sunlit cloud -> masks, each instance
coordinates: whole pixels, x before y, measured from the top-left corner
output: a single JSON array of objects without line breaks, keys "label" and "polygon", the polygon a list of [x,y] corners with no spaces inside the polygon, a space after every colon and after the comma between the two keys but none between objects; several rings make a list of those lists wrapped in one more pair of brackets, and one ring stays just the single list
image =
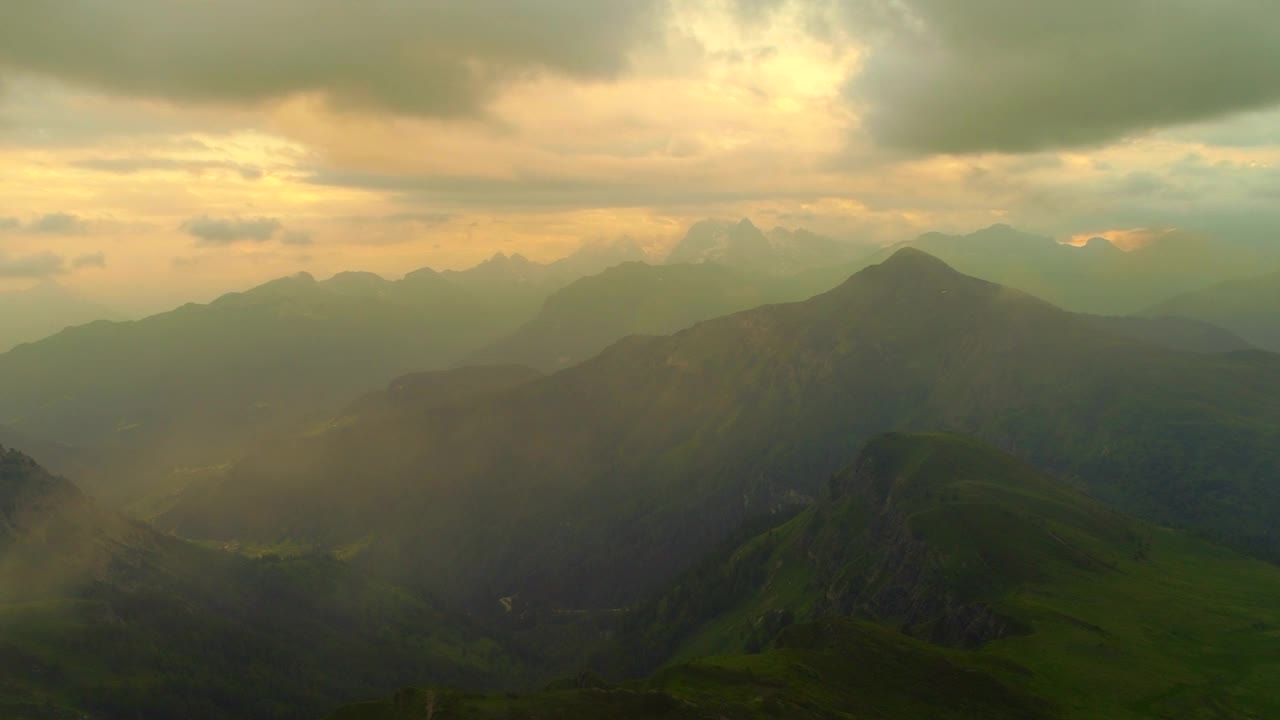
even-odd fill
[{"label": "sunlit cloud", "polygon": [[[1135,3],[1088,2],[1050,7],[986,0],[966,18],[939,0],[804,2],[781,0],[675,0],[660,2],[443,3],[419,8],[383,1],[357,12],[337,2],[254,4],[262,23],[239,22],[232,3],[195,8],[152,0],[124,0],[80,13],[32,5],[0,32],[0,245],[10,258],[111,256],[91,273],[62,273],[64,281],[122,304],[156,309],[305,269],[320,275],[358,268],[395,276],[422,266],[462,268],[503,250],[549,261],[591,240],[630,235],[658,254],[701,218],[750,216],[762,225],[804,226],[843,239],[887,244],[927,231],[962,232],[1002,221],[1064,241],[1139,228],[1174,228],[1211,237],[1267,242],[1279,220],[1280,155],[1274,78],[1249,75],[1274,59],[1269,7],[1233,3],[1214,11],[1180,0],[1154,19]],[[165,50],[171,67],[142,66],[120,47]],[[1186,69],[1195,65],[1241,70],[1226,87]],[[1036,82],[1061,89],[1058,99],[1031,107]],[[517,8],[503,26],[483,21],[481,9]],[[1100,50],[1078,69],[1069,50],[1083,44]],[[1080,69],[1091,88],[1053,79]],[[1132,94],[1137,72],[1155,79]],[[56,26],[56,43],[33,40]],[[1152,94],[1179,102],[1135,102]]]}]

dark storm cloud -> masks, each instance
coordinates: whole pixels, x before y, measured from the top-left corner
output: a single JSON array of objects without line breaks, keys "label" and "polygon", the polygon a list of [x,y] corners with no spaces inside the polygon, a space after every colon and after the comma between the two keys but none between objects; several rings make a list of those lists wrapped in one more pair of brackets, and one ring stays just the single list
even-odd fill
[{"label": "dark storm cloud", "polygon": [[265,242],[272,239],[282,227],[278,219],[270,218],[216,218],[205,216],[200,216],[187,221],[179,228],[197,240],[198,244],[209,246],[224,246],[242,242]]},{"label": "dark storm cloud", "polygon": [[228,0],[196,3],[165,0],[13,0],[6,5],[0,28],[0,67],[8,66],[122,94],[175,100],[251,103],[303,92],[321,92],[336,105],[428,116],[456,116],[478,113],[501,84],[540,70],[585,79],[608,78],[624,71],[631,50],[658,29],[664,0],[371,0],[357,4],[343,0]]},{"label": "dark storm cloud", "polygon": [[1019,152],[1103,143],[1151,129],[1209,119],[1280,103],[1280,2],[1265,0],[1058,0],[836,0],[853,32],[872,45],[864,69],[848,89],[851,99],[865,109],[866,128],[879,143],[921,153]]}]

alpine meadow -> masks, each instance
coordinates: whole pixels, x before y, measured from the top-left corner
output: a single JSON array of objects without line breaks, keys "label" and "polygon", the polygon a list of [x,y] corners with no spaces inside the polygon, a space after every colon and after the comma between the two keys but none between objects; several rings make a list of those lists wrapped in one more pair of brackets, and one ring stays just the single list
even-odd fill
[{"label": "alpine meadow", "polygon": [[1257,720],[1280,715],[1280,3],[1252,0],[339,0],[5,0],[0,3],[0,720]]}]

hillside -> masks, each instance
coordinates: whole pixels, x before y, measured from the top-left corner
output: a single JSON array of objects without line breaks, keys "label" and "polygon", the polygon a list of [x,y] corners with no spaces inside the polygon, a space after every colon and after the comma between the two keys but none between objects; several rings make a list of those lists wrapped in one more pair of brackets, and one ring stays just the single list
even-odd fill
[{"label": "hillside", "polygon": [[192,537],[274,543],[284,538],[336,547],[362,542],[361,562],[478,608],[493,607],[510,594],[566,607],[619,607],[653,590],[728,535],[747,518],[810,500],[864,439],[891,429],[937,429],[969,433],[1010,450],[1123,510],[1164,523],[1187,525],[1267,557],[1280,557],[1280,537],[1271,518],[1280,505],[1280,358],[1261,352],[1205,354],[1171,350],[1098,329],[1092,319],[1067,313],[1029,296],[958,273],[922,252],[907,250],[806,302],[762,307],[700,324],[669,337],[625,339],[586,363],[444,411],[386,413],[266,446],[160,518],[164,526]]},{"label": "hillside", "polygon": [[0,715],[7,718],[125,717],[240,718],[252,717],[309,718],[341,703],[389,691],[402,684],[429,676],[451,684],[494,684],[518,675],[518,668],[500,646],[462,621],[399,589],[372,580],[325,556],[251,559],[186,544],[102,508],[67,481],[49,474],[20,452],[0,449],[0,669]]},{"label": "hillside", "polygon": [[814,507],[743,537],[699,565],[630,615],[603,665],[607,673],[657,671],[648,680],[611,685],[590,674],[531,695],[496,697],[443,691],[402,693],[392,703],[352,706],[333,718],[423,718],[427,701],[465,717],[642,717],[654,707],[666,707],[670,717],[877,717],[1039,717],[1128,719],[1183,717],[1271,717],[1280,709],[1272,689],[1280,679],[1280,612],[1270,600],[1280,588],[1280,571],[1188,536],[1117,514],[1005,454],[959,436],[894,434],[871,439],[851,466],[831,478],[826,494]]},{"label": "hillside", "polygon": [[1270,274],[1229,281],[1198,291],[1185,294],[1145,310],[1142,314],[1155,317],[1168,316],[1190,318],[1215,324],[1228,329],[1260,347],[1280,353],[1280,272]]}]

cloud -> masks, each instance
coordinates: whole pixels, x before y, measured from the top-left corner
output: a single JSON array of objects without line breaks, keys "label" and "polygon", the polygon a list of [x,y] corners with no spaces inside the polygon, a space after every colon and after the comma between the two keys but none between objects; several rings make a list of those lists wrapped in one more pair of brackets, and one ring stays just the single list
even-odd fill
[{"label": "cloud", "polygon": [[456,217],[449,213],[427,212],[407,212],[403,213],[393,213],[380,219],[391,222],[395,222],[416,223],[430,225],[438,225],[448,223]]},{"label": "cloud", "polygon": [[866,129],[881,144],[920,153],[1018,152],[1100,144],[1149,130],[1226,116],[1280,104],[1280,3],[1257,0],[1079,0],[1044,2],[1017,0],[852,0],[842,3],[850,30],[871,45],[864,68],[851,83],[847,95],[862,111]]},{"label": "cloud", "polygon": [[191,160],[152,156],[126,156],[124,157],[95,157],[76,160],[69,163],[73,167],[118,175],[131,175],[143,172],[182,172],[197,173],[212,170],[231,170],[246,180],[257,180],[264,176],[263,170],[255,166],[230,162],[219,162]]},{"label": "cloud", "polygon": [[0,217],[0,232],[17,232],[30,234],[53,235],[77,235],[87,233],[87,225],[78,215],[62,212],[45,214],[37,217],[28,223],[24,223],[19,219],[11,217]]},{"label": "cloud", "polygon": [[101,269],[106,267],[106,255],[102,252],[96,252],[77,256],[71,262],[72,269],[93,268],[97,268]]},{"label": "cloud", "polygon": [[26,231],[35,234],[45,234],[62,235],[81,234],[86,231],[86,225],[78,216],[68,213],[52,213],[41,216],[25,227]]},{"label": "cloud", "polygon": [[200,216],[188,220],[181,225],[180,229],[196,239],[198,244],[209,246],[224,246],[242,242],[265,242],[271,240],[282,227],[279,220],[272,218],[214,218],[207,216]]},{"label": "cloud", "polygon": [[66,272],[66,262],[62,256],[48,252],[43,252],[19,256],[15,256],[0,252],[0,278],[41,278]]},{"label": "cloud", "polygon": [[353,5],[345,0],[227,0],[215,3],[175,3],[168,0],[52,0],[48,2],[22,2],[7,8],[0,30],[0,64],[123,95],[190,101],[242,104],[266,101],[303,93],[320,93],[337,107],[375,109],[410,115],[453,117],[479,114],[503,85],[542,72],[584,79],[612,78],[627,68],[630,51],[659,30],[665,0],[442,0],[415,2],[376,0]]},{"label": "cloud", "polygon": [[[324,187],[353,188],[389,193],[404,202],[436,205],[443,203],[460,207],[552,208],[567,209],[656,206],[679,207],[701,204],[784,198],[812,198],[815,194],[811,188],[783,189],[772,183],[748,187],[736,187],[727,183],[709,187],[688,179],[616,178],[587,175],[556,177],[533,174],[514,178],[417,174],[399,175],[321,169],[305,177],[305,182]],[[447,222],[453,216],[428,213],[416,221],[432,224]],[[391,215],[384,219],[403,222],[415,215]]]},{"label": "cloud", "polygon": [[313,240],[310,234],[302,231],[288,231],[282,235],[281,242],[287,245],[292,245],[299,246],[312,244]]}]

